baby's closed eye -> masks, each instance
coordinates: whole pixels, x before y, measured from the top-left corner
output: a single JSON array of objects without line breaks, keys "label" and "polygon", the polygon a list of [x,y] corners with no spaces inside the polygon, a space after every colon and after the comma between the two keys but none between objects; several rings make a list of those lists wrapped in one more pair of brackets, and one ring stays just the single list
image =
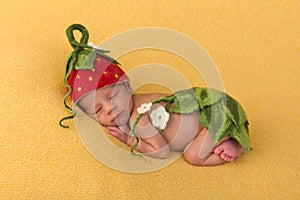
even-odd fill
[{"label": "baby's closed eye", "polygon": [[111,94],[110,99],[112,99],[118,96],[119,92],[119,91],[112,93],[112,96]]},{"label": "baby's closed eye", "polygon": [[95,114],[96,114],[102,111],[102,107],[100,106],[101,107],[94,109],[96,110]]}]

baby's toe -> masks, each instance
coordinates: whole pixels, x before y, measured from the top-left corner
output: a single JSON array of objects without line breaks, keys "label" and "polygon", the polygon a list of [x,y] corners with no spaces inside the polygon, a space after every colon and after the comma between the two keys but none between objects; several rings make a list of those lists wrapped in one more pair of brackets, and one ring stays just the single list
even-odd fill
[{"label": "baby's toe", "polygon": [[215,148],[214,153],[218,155],[220,155],[222,153],[223,149],[223,148],[219,146]]},{"label": "baby's toe", "polygon": [[222,153],[221,152],[220,156],[222,159],[226,161],[226,157],[227,158],[226,154]]},{"label": "baby's toe", "polygon": [[232,157],[227,155],[228,154],[223,153],[220,155],[222,159],[228,162],[234,161],[233,160],[233,158]]},{"label": "baby's toe", "polygon": [[231,162],[235,159],[231,156],[227,156],[227,161],[229,162]]}]

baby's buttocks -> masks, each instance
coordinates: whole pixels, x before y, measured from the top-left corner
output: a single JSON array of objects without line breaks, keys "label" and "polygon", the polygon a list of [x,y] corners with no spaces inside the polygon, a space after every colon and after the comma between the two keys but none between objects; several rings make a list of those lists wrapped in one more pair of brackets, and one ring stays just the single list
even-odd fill
[{"label": "baby's buttocks", "polygon": [[176,151],[182,151],[185,147],[185,146],[191,142],[203,127],[199,121],[199,114],[200,113],[197,112],[190,114],[173,114],[175,113],[170,114],[170,118],[168,124],[162,134],[168,142],[169,144],[170,149]]}]

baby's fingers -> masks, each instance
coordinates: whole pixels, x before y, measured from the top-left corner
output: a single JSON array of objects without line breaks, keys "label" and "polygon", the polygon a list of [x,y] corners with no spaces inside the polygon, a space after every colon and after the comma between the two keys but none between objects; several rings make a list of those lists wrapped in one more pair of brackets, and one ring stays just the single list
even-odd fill
[{"label": "baby's fingers", "polygon": [[121,130],[115,127],[107,127],[108,131],[109,134],[117,138],[123,142],[126,142],[127,140],[127,135],[120,131]]},{"label": "baby's fingers", "polygon": [[108,129],[108,133],[113,136],[115,137],[119,137],[120,134],[118,132],[111,130]]},{"label": "baby's fingers", "polygon": [[115,131],[115,132],[119,130],[119,128],[118,127],[110,126],[105,127],[110,131]]},{"label": "baby's fingers", "polygon": [[109,134],[118,138],[122,137],[121,136],[120,132],[116,131],[112,129],[108,129],[108,132]]}]

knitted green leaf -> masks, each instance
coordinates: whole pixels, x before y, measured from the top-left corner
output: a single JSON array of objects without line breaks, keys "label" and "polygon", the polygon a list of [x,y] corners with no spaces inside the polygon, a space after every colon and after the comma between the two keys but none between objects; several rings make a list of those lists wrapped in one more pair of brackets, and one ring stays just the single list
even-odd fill
[{"label": "knitted green leaf", "polygon": [[96,55],[95,51],[89,50],[82,50],[77,54],[77,58],[75,63],[74,64],[74,68],[77,70],[89,70],[93,68],[93,63],[96,57]]},{"label": "knitted green leaf", "polygon": [[206,88],[200,88],[197,87],[193,88],[195,95],[199,103],[199,105],[201,108],[202,109],[206,107],[206,106],[210,106],[218,102],[223,98],[224,98],[226,94],[221,92],[214,89]]},{"label": "knitted green leaf", "polygon": [[196,111],[199,111],[199,105],[196,98],[194,91],[191,89],[187,89],[189,90],[185,90],[179,91],[174,94],[175,98],[175,99],[171,108],[169,111],[171,112],[185,114],[192,113]]},{"label": "knitted green leaf", "polygon": [[222,138],[228,134],[229,134],[240,143],[242,147],[244,147],[246,154],[250,149],[250,141],[248,133],[248,122],[245,113],[239,103],[232,98],[226,94],[226,98],[221,99],[218,103],[214,104],[211,106],[206,106],[205,109],[200,111],[199,119],[204,127],[212,134],[216,142],[217,142]]}]

